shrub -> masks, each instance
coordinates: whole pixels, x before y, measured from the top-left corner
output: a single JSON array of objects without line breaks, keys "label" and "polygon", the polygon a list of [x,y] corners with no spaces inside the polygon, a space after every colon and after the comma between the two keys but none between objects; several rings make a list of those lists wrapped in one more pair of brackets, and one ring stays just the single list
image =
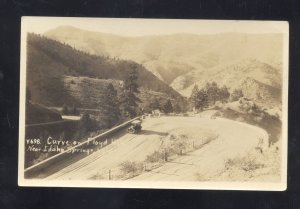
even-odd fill
[{"label": "shrub", "polygon": [[102,174],[98,173],[94,175],[89,178],[89,179],[94,180],[102,180],[106,178],[107,177],[103,175],[103,172]]},{"label": "shrub", "polygon": [[233,168],[231,167],[236,167],[241,169],[245,171],[252,171],[263,167],[264,165],[260,163],[254,158],[250,156],[246,156],[244,157],[239,157],[228,159],[225,162],[225,168],[228,169]]},{"label": "shrub", "polygon": [[241,89],[236,89],[231,93],[230,97],[231,95],[231,101],[238,101],[240,98],[244,96],[244,95]]},{"label": "shrub", "polygon": [[219,111],[215,113],[214,116],[217,117],[221,117],[222,116],[221,111],[220,113]]},{"label": "shrub", "polygon": [[164,160],[165,154],[163,152],[155,151],[155,152],[149,155],[148,154],[145,161],[148,163],[155,163],[160,162]]},{"label": "shrub", "polygon": [[171,151],[176,154],[178,155],[182,155],[187,148],[188,144],[184,141],[180,141],[180,142],[175,143],[172,148]]},{"label": "shrub", "polygon": [[135,175],[142,171],[143,169],[143,165],[142,163],[138,163],[133,161],[125,161],[120,164],[120,170],[123,174],[127,175],[125,174],[131,175]]}]

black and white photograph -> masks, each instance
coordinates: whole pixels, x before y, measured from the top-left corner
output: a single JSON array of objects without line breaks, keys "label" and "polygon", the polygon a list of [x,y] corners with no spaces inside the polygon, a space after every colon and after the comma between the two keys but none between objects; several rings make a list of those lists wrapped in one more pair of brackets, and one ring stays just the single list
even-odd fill
[{"label": "black and white photograph", "polygon": [[287,181],[287,145],[288,65],[289,24],[284,21],[206,20],[111,18],[22,17],[21,44],[20,108],[19,137],[19,157],[18,182],[20,186],[96,187],[125,188],[202,189],[248,190],[260,190],[281,191],[286,189]]}]

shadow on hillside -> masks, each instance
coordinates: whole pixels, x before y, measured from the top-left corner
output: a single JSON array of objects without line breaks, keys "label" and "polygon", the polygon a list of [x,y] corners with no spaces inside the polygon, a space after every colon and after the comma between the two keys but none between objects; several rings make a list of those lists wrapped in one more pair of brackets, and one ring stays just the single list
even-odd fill
[{"label": "shadow on hillside", "polygon": [[142,130],[140,134],[143,135],[153,135],[166,136],[169,134],[165,132],[161,132],[149,130]]}]

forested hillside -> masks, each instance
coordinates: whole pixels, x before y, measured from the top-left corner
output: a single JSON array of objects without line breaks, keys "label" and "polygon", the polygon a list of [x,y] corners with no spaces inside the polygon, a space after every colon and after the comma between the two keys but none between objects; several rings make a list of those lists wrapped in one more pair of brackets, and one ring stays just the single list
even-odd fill
[{"label": "forested hillside", "polygon": [[[31,101],[49,106],[61,106],[64,104],[71,105],[75,104],[80,107],[84,107],[97,108],[98,100],[101,100],[101,92],[96,90],[102,88],[104,83],[115,81],[113,82],[121,86],[120,82],[124,81],[131,70],[134,69],[138,72],[138,77],[137,82],[143,91],[148,91],[159,92],[164,98],[168,97],[184,106],[184,98],[178,93],[154,75],[141,65],[131,61],[114,59],[104,56],[96,56],[77,50],[66,44],[34,34],[28,34],[27,57],[27,85],[31,93]],[[84,88],[82,84],[76,86],[79,77],[85,77],[90,79],[80,80],[81,82],[89,82]],[[74,81],[65,82],[69,79],[65,78],[72,75]],[[88,96],[89,91],[97,92],[92,97]]]}]

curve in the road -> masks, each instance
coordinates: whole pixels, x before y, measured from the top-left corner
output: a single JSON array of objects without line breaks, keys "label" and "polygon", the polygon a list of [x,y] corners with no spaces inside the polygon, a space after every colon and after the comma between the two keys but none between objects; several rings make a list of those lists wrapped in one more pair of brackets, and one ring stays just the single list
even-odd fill
[{"label": "curve in the road", "polygon": [[232,158],[238,156],[243,155],[256,146],[261,138],[267,145],[268,135],[263,129],[248,124],[220,118],[216,119],[211,119],[195,117],[163,117],[159,118],[148,118],[143,123],[143,128],[145,132],[139,135],[126,134],[117,139],[115,142],[70,165],[48,177],[47,179],[72,179],[83,180],[88,179],[100,172],[104,172],[117,169],[120,164],[125,161],[144,161],[147,155],[151,154],[161,146],[161,139],[163,134],[167,133],[171,134],[179,130],[191,134],[197,135],[199,130],[209,130],[219,135],[219,137],[202,148],[175,159],[174,161],[165,163],[164,165],[150,172],[146,172],[128,181],[150,180],[161,181],[184,180],[195,180],[197,174],[211,175],[220,171],[224,166],[224,161],[228,158]]}]

